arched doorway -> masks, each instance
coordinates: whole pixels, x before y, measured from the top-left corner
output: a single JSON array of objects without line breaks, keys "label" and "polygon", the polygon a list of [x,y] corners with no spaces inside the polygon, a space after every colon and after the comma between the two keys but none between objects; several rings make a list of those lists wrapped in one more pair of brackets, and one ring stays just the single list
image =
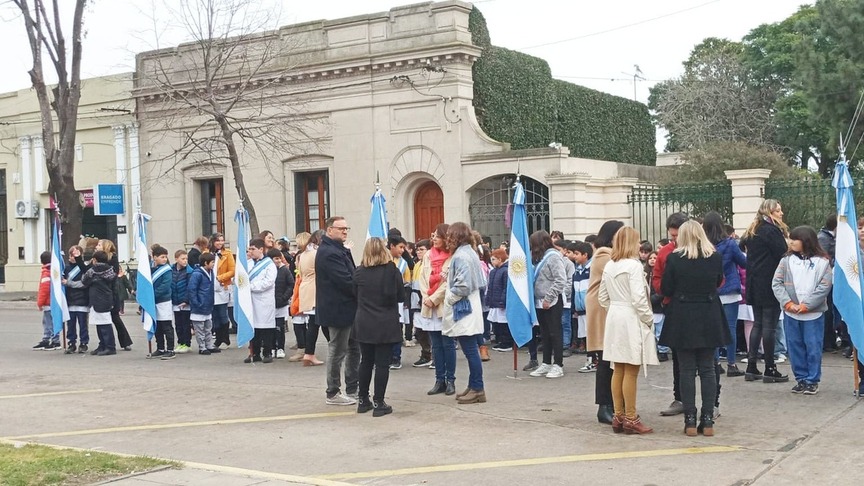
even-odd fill
[{"label": "arched doorway", "polygon": [[414,234],[415,240],[427,239],[437,225],[444,222],[444,203],[443,193],[441,189],[435,181],[427,181],[416,190],[414,198]]},{"label": "arched doorway", "polygon": [[[510,230],[507,224],[513,196],[513,187],[515,179],[515,174],[504,174],[490,177],[475,185],[470,191],[469,210],[472,228],[478,231],[483,235],[491,238],[493,247],[497,247],[502,241],[510,241]],[[548,231],[550,226],[549,193],[548,187],[538,181],[523,175],[521,179],[526,195],[526,221],[529,234],[541,229]]]}]

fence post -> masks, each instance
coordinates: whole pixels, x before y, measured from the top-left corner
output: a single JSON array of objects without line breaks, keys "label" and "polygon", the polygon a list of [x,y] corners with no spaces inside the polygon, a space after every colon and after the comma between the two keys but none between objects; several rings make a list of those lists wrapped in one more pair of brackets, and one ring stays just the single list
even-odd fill
[{"label": "fence post", "polygon": [[551,221],[550,230],[558,230],[563,232],[568,239],[581,238],[590,233],[596,232],[596,228],[589,227],[586,223],[590,213],[587,197],[587,185],[591,180],[590,175],[580,174],[565,174],[563,175],[547,175],[546,180],[549,190]]},{"label": "fence post", "polygon": [[745,169],[741,170],[732,170],[724,172],[727,179],[731,182],[732,190],[732,204],[733,218],[732,225],[739,236],[748,228],[764,199],[763,194],[765,183],[771,173],[771,169]]},{"label": "fence post", "polygon": [[633,189],[639,182],[638,178],[617,177],[603,180],[592,180],[587,187],[589,194],[588,204],[591,208],[588,224],[591,233],[595,233],[606,220],[619,220],[632,227],[634,220],[628,199]]}]

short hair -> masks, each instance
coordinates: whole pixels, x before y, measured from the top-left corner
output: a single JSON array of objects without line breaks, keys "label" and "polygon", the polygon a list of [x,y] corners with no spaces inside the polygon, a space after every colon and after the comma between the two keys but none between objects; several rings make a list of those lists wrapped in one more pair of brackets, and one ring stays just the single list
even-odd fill
[{"label": "short hair", "polygon": [[98,262],[99,263],[108,263],[109,260],[108,255],[105,251],[99,250],[101,251],[98,251],[94,252],[92,258]]},{"label": "short hair", "polygon": [[212,253],[203,253],[199,258],[199,264],[200,266],[204,266],[209,263],[215,261],[215,255]]},{"label": "short hair", "polygon": [[639,255],[640,239],[640,234],[635,228],[627,226],[623,226],[614,234],[611,257],[611,261],[618,261],[631,258],[638,259]]},{"label": "short hair", "polygon": [[332,227],[335,222],[345,220],[345,218],[341,216],[331,216],[325,220],[325,228],[329,228]]},{"label": "short hair", "polygon": [[666,222],[666,229],[678,229],[686,222],[690,219],[685,213],[680,212],[676,212],[668,216]]},{"label": "short hair", "polygon": [[586,255],[590,259],[593,254],[593,248],[591,244],[586,242],[576,241],[568,245],[568,250],[581,253]]},{"label": "short hair", "polygon": [[585,236],[584,242],[589,244],[590,245],[595,243],[598,235],[592,234]]},{"label": "short hair", "polygon": [[367,240],[367,241],[364,247],[361,262],[361,267],[373,267],[388,264],[392,264],[392,258],[385,244],[385,239],[374,237]]},{"label": "short hair", "polygon": [[644,252],[649,253],[654,250],[653,249],[653,245],[649,242],[647,241],[643,241],[640,245],[640,252]]},{"label": "short hair", "polygon": [[77,249],[79,253],[83,255],[84,252],[81,246],[79,245],[74,245],[70,247],[69,251],[70,255],[73,249]]},{"label": "short hair", "polygon": [[557,239],[564,239],[564,235],[563,232],[557,230],[553,230],[550,234],[550,238]]},{"label": "short hair", "polygon": [[661,246],[665,246],[669,244],[670,243],[670,239],[666,238],[660,238],[662,239],[658,240],[658,245]]},{"label": "short hair", "polygon": [[402,244],[407,244],[406,240],[401,236],[394,233],[389,235],[387,239],[387,244],[388,248]]},{"label": "short hair", "polygon": [[825,224],[825,228],[830,231],[832,231],[836,230],[837,226],[837,213],[833,213],[827,217]]},{"label": "short hair", "polygon": [[623,222],[616,220],[610,220],[605,222],[601,227],[594,242],[594,246],[598,248],[604,247],[613,248],[613,239],[618,230],[624,226]]},{"label": "short hair", "polygon": [[469,225],[463,222],[457,222],[450,225],[447,231],[446,238],[448,248],[451,252],[466,244],[471,245],[473,241],[473,237],[471,229]]},{"label": "short hair", "polygon": [[204,236],[200,236],[195,239],[193,245],[197,247],[202,248],[207,246],[209,242],[208,238]]},{"label": "short hair", "polygon": [[259,238],[253,238],[249,243],[249,247],[254,247],[259,249],[263,249],[267,246],[266,245],[263,239]]},{"label": "short hair", "polygon": [[553,243],[554,247],[566,249],[567,245],[571,242],[569,240],[563,239],[559,239],[555,241]]},{"label": "short hair", "polygon": [[391,236],[402,236],[402,234],[400,230],[394,227],[392,227],[388,229],[388,238]]},{"label": "short hair", "polygon": [[280,250],[276,248],[271,248],[266,251],[266,256],[272,259],[277,258],[283,258],[283,254],[282,254],[281,250]]},{"label": "short hair", "polygon": [[40,260],[42,265],[50,264],[51,262],[51,252],[47,251],[43,251],[40,255]]},{"label": "short hair", "polygon": [[176,259],[183,255],[187,255],[187,254],[186,250],[182,249],[178,249],[180,250],[176,250],[174,254],[174,258]]},{"label": "short hair", "polygon": [[163,255],[166,256],[168,255],[168,250],[160,245],[157,244],[152,247],[152,253],[154,257]]},{"label": "short hair", "polygon": [[504,249],[497,248],[491,252],[491,257],[497,258],[498,260],[503,261],[501,262],[507,261],[508,257],[507,253]]},{"label": "short hair", "polygon": [[429,239],[424,239],[417,241],[415,244],[415,248],[421,247],[421,246],[426,248],[428,251],[429,247],[430,249],[431,243]]}]

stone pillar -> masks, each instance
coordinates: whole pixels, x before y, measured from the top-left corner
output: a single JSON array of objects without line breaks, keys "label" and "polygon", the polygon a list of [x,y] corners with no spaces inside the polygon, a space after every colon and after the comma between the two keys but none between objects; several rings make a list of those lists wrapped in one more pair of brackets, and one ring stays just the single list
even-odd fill
[{"label": "stone pillar", "polygon": [[764,199],[763,195],[765,182],[771,173],[771,169],[745,169],[741,170],[732,170],[724,172],[727,179],[731,182],[733,199],[732,203],[733,219],[732,224],[739,236],[748,228]]},{"label": "stone pillar", "polygon": [[562,231],[567,239],[581,239],[592,231],[586,224],[586,219],[589,214],[589,209],[587,197],[587,184],[591,181],[591,176],[580,174],[568,174],[566,175],[551,175],[546,177],[546,182],[549,188],[550,224],[550,230],[557,230]]}]

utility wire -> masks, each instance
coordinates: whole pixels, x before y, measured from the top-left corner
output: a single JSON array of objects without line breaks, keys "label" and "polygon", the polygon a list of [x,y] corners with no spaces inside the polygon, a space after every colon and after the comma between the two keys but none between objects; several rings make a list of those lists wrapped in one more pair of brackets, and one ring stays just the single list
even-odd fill
[{"label": "utility wire", "polygon": [[[848,128],[844,140],[848,141],[852,134],[860,118],[862,112],[862,108],[864,108],[864,91],[863,89],[858,102],[849,127]],[[844,150],[847,147],[843,147]],[[860,146],[860,139],[859,144]],[[856,148],[857,151],[857,145]]]}]

